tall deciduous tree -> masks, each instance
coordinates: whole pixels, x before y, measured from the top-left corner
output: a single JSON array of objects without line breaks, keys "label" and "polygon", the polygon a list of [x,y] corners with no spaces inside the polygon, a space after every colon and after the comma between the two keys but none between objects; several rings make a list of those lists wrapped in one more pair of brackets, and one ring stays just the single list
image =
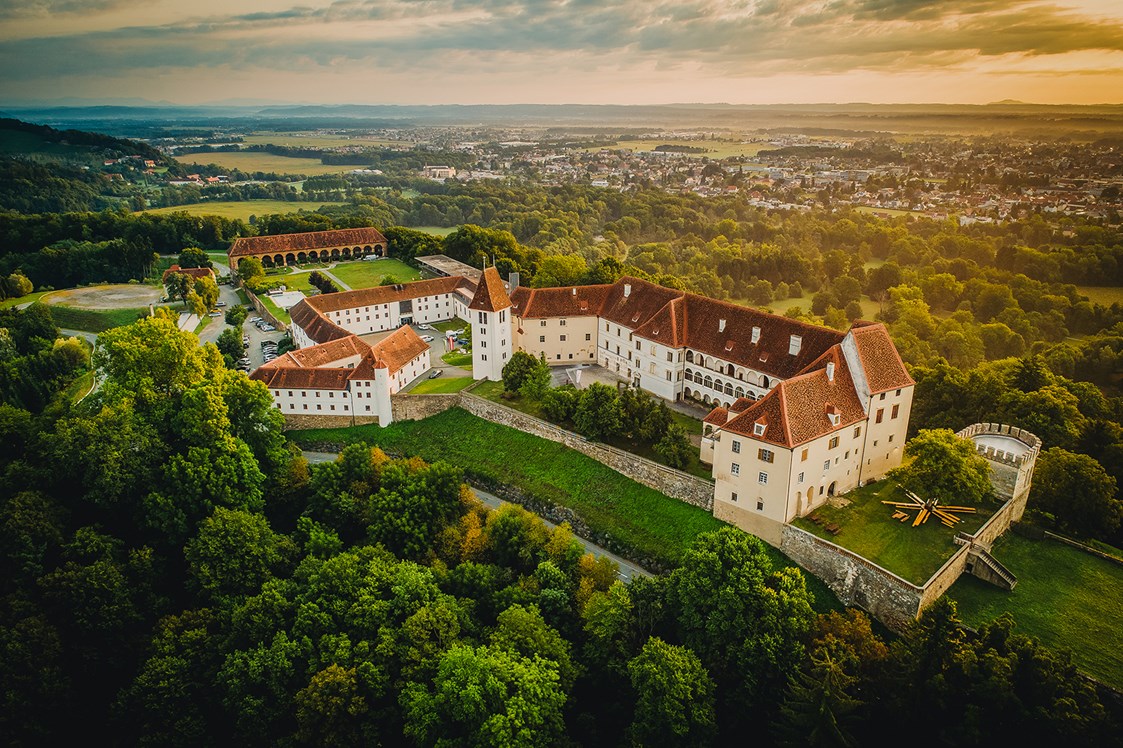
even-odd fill
[{"label": "tall deciduous tree", "polygon": [[619,433],[621,426],[621,418],[619,398],[615,389],[599,382],[592,384],[581,393],[580,400],[574,415],[574,423],[580,433],[592,439],[605,440]]},{"label": "tall deciduous tree", "polygon": [[935,499],[942,503],[961,504],[978,504],[993,492],[989,477],[990,470],[988,462],[976,452],[974,444],[968,439],[961,438],[949,429],[921,430],[906,446],[905,454],[912,461],[889,472],[889,476],[923,499]]},{"label": "tall deciduous tree", "polygon": [[1116,496],[1117,487],[1115,478],[1109,476],[1100,464],[1090,456],[1054,447],[1041,453],[1037,459],[1029,501],[1029,507],[1053,514],[1060,529],[1083,537],[1109,537],[1123,521],[1123,503]]},{"label": "tall deciduous tree", "polygon": [[714,704],[714,682],[697,656],[689,649],[668,644],[656,637],[650,637],[638,655],[628,663],[628,671],[637,699],[631,731],[634,741],[641,745],[680,746],[697,746],[709,744],[716,733],[716,720]]}]

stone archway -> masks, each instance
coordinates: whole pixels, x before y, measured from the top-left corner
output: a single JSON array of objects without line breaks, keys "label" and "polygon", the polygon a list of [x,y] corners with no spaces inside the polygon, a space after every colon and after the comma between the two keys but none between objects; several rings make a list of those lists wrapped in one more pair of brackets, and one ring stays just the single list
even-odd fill
[{"label": "stone archway", "polygon": [[827,489],[827,493],[828,497],[832,497],[835,495],[836,487],[836,482],[832,480],[832,482]]},{"label": "stone archway", "polygon": [[290,253],[286,254],[285,259],[285,265],[292,265],[296,263],[296,258],[294,254],[290,252]]}]

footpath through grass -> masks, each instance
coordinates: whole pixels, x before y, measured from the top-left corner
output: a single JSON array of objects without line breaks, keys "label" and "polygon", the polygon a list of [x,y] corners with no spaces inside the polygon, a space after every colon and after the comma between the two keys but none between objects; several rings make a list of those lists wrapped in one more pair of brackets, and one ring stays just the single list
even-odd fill
[{"label": "footpath through grass", "polygon": [[1018,578],[1014,591],[1006,592],[965,573],[949,591],[947,595],[957,603],[961,618],[970,625],[979,626],[1008,611],[1013,615],[1019,632],[1037,637],[1048,646],[1072,650],[1074,663],[1082,670],[1118,689],[1123,688],[1123,628],[1120,624],[1123,605],[1123,566],[1053,540],[1032,540],[1010,532],[996,542],[991,553]]},{"label": "footpath through grass", "polygon": [[[458,407],[423,420],[397,422],[385,428],[371,425],[347,428],[292,431],[286,435],[301,444],[331,442],[339,444],[364,442],[403,454],[418,455],[429,461],[443,460],[463,468],[469,476],[512,486],[540,499],[572,509],[596,532],[603,533],[624,547],[634,549],[636,557],[650,557],[668,565],[677,565],[696,535],[725,526],[708,512],[674,499],[638,483],[566,446],[475,417]],[[808,586],[816,596],[816,610],[841,609],[838,599],[818,579],[808,574]],[[795,565],[786,556],[766,545],[767,552],[777,568]]]}]

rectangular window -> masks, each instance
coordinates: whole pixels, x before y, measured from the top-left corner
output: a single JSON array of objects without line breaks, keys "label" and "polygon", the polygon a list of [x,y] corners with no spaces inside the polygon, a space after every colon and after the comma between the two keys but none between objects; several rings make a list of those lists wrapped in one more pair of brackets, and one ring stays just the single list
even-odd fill
[{"label": "rectangular window", "polygon": [[797,483],[800,484],[804,483],[805,477],[805,476],[804,472],[800,472],[797,477]]},{"label": "rectangular window", "polygon": [[673,362],[673,352],[668,350],[667,355],[667,361],[669,362]]},{"label": "rectangular window", "polygon": [[889,443],[892,443],[894,440],[894,435],[891,434],[888,439]]},{"label": "rectangular window", "polygon": [[882,422],[883,418],[884,409],[877,409],[875,423],[879,424]]},{"label": "rectangular window", "polygon": [[545,341],[545,337],[544,335],[539,337],[540,343],[544,343]]},{"label": "rectangular window", "polygon": [[641,350],[641,343],[639,340],[635,341],[635,348],[637,351]]},{"label": "rectangular window", "polygon": [[884,400],[886,396],[886,393],[882,392],[879,397],[880,400]]},{"label": "rectangular window", "polygon": [[741,449],[741,444],[739,440],[732,440],[732,449],[733,453],[740,453]]},{"label": "rectangular window", "polygon": [[893,404],[891,412],[891,419],[896,419],[899,414],[899,404]]},{"label": "rectangular window", "polygon": [[754,435],[759,436],[763,436],[765,432],[766,425],[761,423],[754,423]]},{"label": "rectangular window", "polygon": [[768,475],[764,472],[758,472],[758,484],[767,484],[768,480]]},{"label": "rectangular window", "polygon": [[565,335],[560,335],[560,341],[562,342],[566,342],[567,336]]},{"label": "rectangular window", "polygon": [[829,448],[832,449],[837,448],[839,444],[839,436],[834,436],[829,441]]},{"label": "rectangular window", "polygon": [[844,459],[849,459],[850,455],[850,450],[848,450],[845,452]]},{"label": "rectangular window", "polygon": [[481,360],[483,361],[487,361],[487,354],[481,354]]},{"label": "rectangular window", "polygon": [[853,437],[856,438],[860,437],[861,433],[861,428],[862,427],[858,426],[854,428]]},{"label": "rectangular window", "polygon": [[757,504],[757,510],[759,511],[763,511],[764,507],[764,503],[762,500],[758,499]]},{"label": "rectangular window", "polygon": [[764,462],[768,463],[772,463],[774,460],[774,455],[773,451],[766,449],[758,449],[758,459]]},{"label": "rectangular window", "polygon": [[735,503],[738,499],[737,493],[732,491],[731,496],[731,501]]},{"label": "rectangular window", "polygon": [[540,322],[540,326],[544,327],[547,325],[547,321],[545,320],[541,320]]},{"label": "rectangular window", "polygon": [[831,464],[829,459],[823,462],[823,470],[825,471],[829,470]]},{"label": "rectangular window", "polygon": [[806,448],[802,450],[801,457],[801,462],[807,460],[808,458],[808,448],[807,450]]},{"label": "rectangular window", "polygon": [[739,463],[731,463],[731,474],[737,476],[735,475],[739,475]]},{"label": "rectangular window", "polygon": [[566,324],[566,320],[564,319],[559,320],[559,326],[565,326]]},{"label": "rectangular window", "polygon": [[585,340],[587,341],[591,341],[591,335],[590,333],[586,333],[585,336]]}]

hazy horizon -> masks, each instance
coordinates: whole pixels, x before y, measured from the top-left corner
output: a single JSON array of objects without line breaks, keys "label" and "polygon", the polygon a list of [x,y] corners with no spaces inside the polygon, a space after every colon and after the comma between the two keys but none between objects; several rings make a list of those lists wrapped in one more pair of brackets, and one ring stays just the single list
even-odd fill
[{"label": "hazy horizon", "polygon": [[986,104],[1010,99],[1037,104],[1113,104],[1123,100],[1123,5],[1114,0],[973,0],[966,2],[931,0],[624,0],[602,6],[588,0],[308,0],[254,0],[236,4],[199,0],[188,7],[169,0],[0,0],[0,61],[7,74],[0,82],[0,102],[42,103],[70,99],[96,101],[149,100],[187,107],[244,101],[320,105],[635,104],[708,103],[790,105],[821,104]]}]

